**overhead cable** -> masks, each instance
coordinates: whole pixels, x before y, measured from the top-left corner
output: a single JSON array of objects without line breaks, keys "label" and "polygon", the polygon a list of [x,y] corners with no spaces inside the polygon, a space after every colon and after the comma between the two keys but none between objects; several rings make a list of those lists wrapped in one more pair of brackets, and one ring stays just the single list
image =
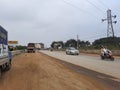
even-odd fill
[{"label": "overhead cable", "polygon": [[86,0],[86,1],[97,9],[101,12],[104,13],[104,11],[97,6],[95,4],[88,0]]},{"label": "overhead cable", "polygon": [[63,2],[77,9],[81,12],[86,13],[92,16],[97,18],[98,20],[98,16],[96,16],[93,14],[89,12],[84,10],[77,6],[65,0],[62,0]]},{"label": "overhead cable", "polygon": [[75,8],[84,13],[88,13],[87,12],[75,5],[65,0],[62,0],[63,2]]},{"label": "overhead cable", "polygon": [[102,4],[105,8],[109,9],[109,7],[104,3],[100,0],[97,1]]}]

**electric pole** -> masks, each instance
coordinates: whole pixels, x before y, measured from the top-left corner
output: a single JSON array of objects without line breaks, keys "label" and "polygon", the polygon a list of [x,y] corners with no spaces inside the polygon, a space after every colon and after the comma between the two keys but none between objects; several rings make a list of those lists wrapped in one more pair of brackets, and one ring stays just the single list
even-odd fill
[{"label": "electric pole", "polygon": [[79,49],[79,44],[78,39],[79,41],[79,36],[77,34],[77,49]]},{"label": "electric pole", "polygon": [[112,18],[116,18],[116,15],[112,16],[111,11],[109,8],[107,11],[107,18],[106,19],[102,19],[102,22],[107,21],[107,25],[108,23],[107,28],[107,37],[113,37],[114,39],[114,34],[113,23],[115,23],[116,25],[117,21],[112,21]]}]

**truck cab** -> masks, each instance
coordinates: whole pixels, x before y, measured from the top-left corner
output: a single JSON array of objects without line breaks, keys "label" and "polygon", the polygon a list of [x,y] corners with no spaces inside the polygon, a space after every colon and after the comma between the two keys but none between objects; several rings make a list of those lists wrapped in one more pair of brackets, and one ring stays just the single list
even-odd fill
[{"label": "truck cab", "polygon": [[28,43],[27,47],[27,51],[28,53],[32,53],[33,52],[34,54],[36,49],[35,48],[35,43]]},{"label": "truck cab", "polygon": [[12,54],[10,50],[9,52],[8,43],[8,33],[4,28],[0,26],[0,77],[2,72],[2,71],[9,70],[11,67]]}]

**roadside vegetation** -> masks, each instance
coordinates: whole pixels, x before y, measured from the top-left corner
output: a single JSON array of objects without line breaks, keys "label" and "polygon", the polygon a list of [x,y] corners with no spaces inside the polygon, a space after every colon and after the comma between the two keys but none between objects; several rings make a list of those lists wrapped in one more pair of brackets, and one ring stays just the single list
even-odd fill
[{"label": "roadside vegetation", "polygon": [[120,48],[120,37],[113,37],[115,38],[111,37],[104,37],[106,38],[102,38],[98,39],[91,43],[89,41],[85,41],[81,40],[70,39],[65,42],[61,41],[53,41],[51,44],[51,48],[55,49],[59,49],[63,50],[67,48],[68,47],[73,47],[77,48],[81,50],[99,50],[101,45],[106,46],[108,46],[106,47],[112,50],[119,50]]},{"label": "roadside vegetation", "polygon": [[18,50],[23,50],[27,49],[27,46],[18,45],[18,46],[13,47],[15,46],[9,46],[9,50],[11,51]]}]

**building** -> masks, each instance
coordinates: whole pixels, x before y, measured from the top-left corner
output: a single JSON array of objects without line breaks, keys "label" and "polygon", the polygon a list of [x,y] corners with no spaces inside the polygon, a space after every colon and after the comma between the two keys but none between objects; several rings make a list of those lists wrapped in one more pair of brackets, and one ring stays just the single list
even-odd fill
[{"label": "building", "polygon": [[44,44],[42,43],[35,43],[35,44],[36,49],[40,49],[38,50],[43,49],[44,49]]}]

